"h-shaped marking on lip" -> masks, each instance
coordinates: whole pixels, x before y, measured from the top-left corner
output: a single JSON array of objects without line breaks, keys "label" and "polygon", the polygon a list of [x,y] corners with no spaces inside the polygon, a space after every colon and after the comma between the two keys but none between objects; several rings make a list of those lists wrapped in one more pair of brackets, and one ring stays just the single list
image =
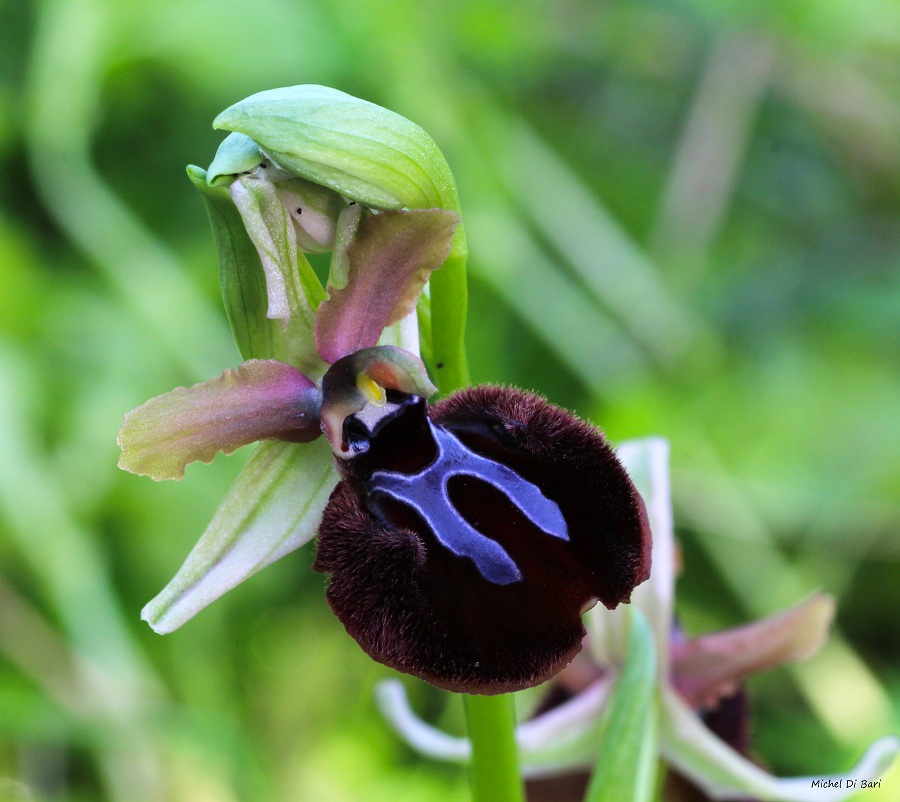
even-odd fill
[{"label": "h-shaped marking on lip", "polygon": [[365,484],[369,493],[381,493],[409,506],[423,518],[439,542],[456,555],[470,558],[484,578],[493,584],[506,585],[523,579],[518,566],[499,543],[481,533],[467,522],[451,503],[447,487],[449,478],[459,475],[476,477],[503,492],[533,524],[549,535],[565,540],[569,540],[567,525],[558,505],[546,497],[536,485],[526,480],[509,467],[471,451],[451,433],[428,421],[437,447],[437,455],[433,462],[416,474],[407,474],[390,471],[376,471]]}]

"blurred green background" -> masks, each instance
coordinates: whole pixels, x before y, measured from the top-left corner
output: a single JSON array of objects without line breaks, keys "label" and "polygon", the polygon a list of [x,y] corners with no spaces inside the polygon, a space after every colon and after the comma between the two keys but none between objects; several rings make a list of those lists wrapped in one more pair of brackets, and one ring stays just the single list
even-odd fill
[{"label": "blurred green background", "polygon": [[[160,639],[138,620],[139,610],[174,574],[248,454],[189,468],[184,482],[160,484],[117,471],[115,435],[125,412],[152,396],[238,364],[218,296],[216,258],[203,206],[183,173],[187,162],[208,165],[222,136],[209,126],[216,113],[252,92],[297,83],[324,83],[389,107],[421,124],[440,144],[457,177],[471,248],[469,345],[475,379],[533,388],[604,427],[614,442],[653,433],[671,438],[677,525],[684,555],[678,612],[693,633],[775,612],[820,587],[839,597],[838,622],[829,646],[816,660],[752,680],[758,756],[779,774],[843,771],[872,738],[898,727],[900,690],[900,8],[894,0],[717,1],[462,0],[444,5],[388,0],[158,0],[0,0],[0,676],[0,799],[138,802],[465,800],[464,771],[418,759],[379,720],[371,698],[372,683],[389,672],[367,659],[330,614],[308,548],[268,568],[173,634]],[[409,680],[414,702],[429,719],[460,732],[459,701]],[[865,801],[895,800],[900,792],[897,770]]]}]

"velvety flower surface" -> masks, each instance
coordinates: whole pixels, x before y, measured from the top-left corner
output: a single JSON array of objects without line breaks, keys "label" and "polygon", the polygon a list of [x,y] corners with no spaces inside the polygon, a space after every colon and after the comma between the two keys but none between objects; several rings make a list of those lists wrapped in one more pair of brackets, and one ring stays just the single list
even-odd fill
[{"label": "velvety flower surface", "polygon": [[349,632],[373,658],[444,688],[472,693],[498,693],[536,685],[559,671],[581,649],[583,609],[598,600],[610,608],[629,598],[633,588],[649,575],[649,532],[642,500],[607,443],[595,428],[537,396],[514,389],[482,386],[463,391],[428,409],[421,399],[387,398],[397,408],[379,420],[374,433],[356,420],[354,442],[361,454],[338,464],[345,478],[335,490],[322,518],[314,569],[330,574],[328,601]]}]

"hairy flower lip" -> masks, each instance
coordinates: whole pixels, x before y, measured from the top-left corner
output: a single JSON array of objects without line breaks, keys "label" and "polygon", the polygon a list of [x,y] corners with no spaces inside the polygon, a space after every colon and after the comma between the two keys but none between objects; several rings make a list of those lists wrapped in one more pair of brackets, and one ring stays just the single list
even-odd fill
[{"label": "hairy flower lip", "polygon": [[[390,460],[401,473],[419,473],[414,459],[380,449],[380,436],[390,443],[430,442],[429,429],[416,423],[425,405],[408,406],[403,416],[392,418],[374,438],[371,451],[337,463],[345,477],[335,490],[324,515],[313,569],[331,576],[325,597],[349,633],[372,658],[445,689],[466,693],[495,694],[537,685],[555,674],[579,652],[584,632],[580,610],[594,596],[610,607],[628,598],[634,585],[647,575],[646,521],[636,491],[597,430],[537,396],[516,389],[482,386],[461,391],[427,410],[431,420],[456,436],[481,459],[495,461],[536,486],[563,511],[569,535],[563,540],[540,530],[511,500],[503,486],[458,481],[454,470],[471,471],[464,462],[449,462],[443,483],[456,516],[474,525],[517,566],[523,579],[509,584],[489,579],[474,552],[457,551],[448,529],[434,530],[429,518],[392,494],[371,496],[374,479],[384,475],[381,460]],[[510,442],[495,435],[505,422],[526,436]]]}]

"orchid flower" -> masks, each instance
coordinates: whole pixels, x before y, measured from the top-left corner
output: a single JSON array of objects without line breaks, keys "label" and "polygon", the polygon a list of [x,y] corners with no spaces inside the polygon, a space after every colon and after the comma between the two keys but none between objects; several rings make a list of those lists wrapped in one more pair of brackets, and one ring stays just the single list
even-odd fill
[{"label": "orchid flower", "polygon": [[[495,694],[537,685],[558,673],[580,650],[585,632],[581,612],[598,601],[612,609],[650,574],[650,537],[646,510],[629,476],[598,429],[535,395],[512,388],[469,387],[430,407],[426,401],[436,390],[419,355],[417,309],[430,324],[424,347],[439,383],[453,388],[465,375],[460,358],[465,247],[453,178],[434,143],[419,127],[391,112],[324,87],[304,86],[259,93],[223,112],[215,124],[230,131],[207,172],[191,166],[188,173],[206,201],[219,253],[222,295],[244,363],[217,378],[155,397],[127,415],[120,433],[121,467],[157,479],[182,478],[186,465],[262,440],[177,576],[141,614],[158,633],[170,633],[230,588],[318,535],[314,570],[329,575],[326,599],[351,636],[373,659],[444,688],[475,694]],[[303,253],[332,251],[326,292]]]},{"label": "orchid flower", "polygon": [[[623,443],[617,452],[646,502],[653,538],[653,571],[648,582],[634,590],[633,605],[649,623],[655,648],[658,675],[652,703],[656,708],[658,756],[712,799],[754,799],[789,802],[838,802],[855,792],[846,780],[873,780],[887,769],[900,750],[900,739],[892,735],[876,740],[852,769],[839,775],[776,779],[713,733],[703,721],[703,711],[714,710],[720,701],[732,695],[743,676],[784,662],[809,657],[823,644],[835,609],[831,598],[819,592],[783,613],[741,627],[685,640],[674,623],[674,586],[676,559],[668,470],[668,444],[660,438]],[[554,681],[569,683],[568,700],[546,709],[517,727],[517,738],[526,777],[547,777],[589,768],[598,761],[605,712],[615,696],[616,678],[628,660],[629,609],[605,610],[597,606],[585,614],[588,632],[586,650]],[[468,739],[450,736],[419,719],[411,709],[401,682],[387,679],[375,690],[382,712],[405,739],[421,753],[444,760],[466,761],[471,757]]]}]

